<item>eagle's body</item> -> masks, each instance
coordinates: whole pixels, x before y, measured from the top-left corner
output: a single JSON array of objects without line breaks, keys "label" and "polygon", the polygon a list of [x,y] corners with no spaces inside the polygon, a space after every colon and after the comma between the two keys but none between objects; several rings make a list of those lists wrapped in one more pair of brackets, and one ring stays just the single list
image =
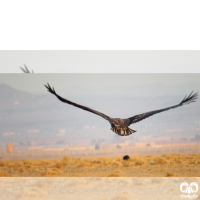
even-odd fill
[{"label": "eagle's body", "polygon": [[198,97],[198,93],[193,94],[193,91],[189,96],[185,96],[185,98],[178,104],[174,106],[168,107],[163,109],[152,111],[137,115],[134,116],[126,119],[114,118],[112,118],[108,116],[103,113],[99,112],[88,107],[83,106],[70,101],[61,97],[62,96],[57,95],[53,87],[52,89],[49,84],[45,85],[45,86],[48,90],[48,91],[56,96],[59,100],[63,102],[74,106],[93,113],[102,117],[107,120],[108,120],[111,125],[111,130],[118,134],[119,135],[123,136],[127,136],[135,132],[137,132],[136,131],[129,128],[130,125],[138,122],[146,118],[158,113],[176,108],[186,104],[188,104],[195,101]]},{"label": "eagle's body", "polygon": [[128,119],[112,118],[110,118],[111,123],[112,121],[111,126],[111,130],[118,134],[119,135],[129,135],[136,131],[131,129],[128,127],[130,122],[130,120]]}]

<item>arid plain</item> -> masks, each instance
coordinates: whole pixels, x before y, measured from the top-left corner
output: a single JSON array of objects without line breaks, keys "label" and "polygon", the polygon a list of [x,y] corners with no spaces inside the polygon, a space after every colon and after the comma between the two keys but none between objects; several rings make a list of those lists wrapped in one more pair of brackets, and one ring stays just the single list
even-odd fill
[{"label": "arid plain", "polygon": [[9,159],[0,161],[0,176],[3,177],[200,177],[200,154],[163,154],[165,155],[130,156],[130,160],[125,160],[121,157],[99,157],[83,158],[69,157],[65,156],[60,158],[52,159],[27,159],[11,160]]}]

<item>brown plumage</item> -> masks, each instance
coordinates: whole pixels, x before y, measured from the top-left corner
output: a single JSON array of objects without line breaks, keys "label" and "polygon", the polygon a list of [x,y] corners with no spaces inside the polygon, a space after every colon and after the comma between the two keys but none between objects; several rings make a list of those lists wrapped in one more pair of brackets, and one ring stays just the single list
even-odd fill
[{"label": "brown plumage", "polygon": [[148,112],[142,114],[136,115],[132,117],[125,119],[116,118],[112,118],[108,116],[103,113],[99,112],[88,107],[83,106],[75,103],[63,98],[57,94],[56,93],[54,89],[48,84],[45,86],[49,92],[55,95],[59,100],[63,102],[74,106],[93,113],[102,117],[110,122],[111,126],[111,130],[118,134],[119,135],[123,136],[127,136],[135,132],[137,132],[136,131],[129,128],[130,125],[138,122],[146,118],[158,113],[176,108],[186,104],[188,104],[195,101],[198,97],[198,93],[193,94],[193,91],[189,96],[185,96],[185,98],[178,104],[177,105],[162,109]]}]

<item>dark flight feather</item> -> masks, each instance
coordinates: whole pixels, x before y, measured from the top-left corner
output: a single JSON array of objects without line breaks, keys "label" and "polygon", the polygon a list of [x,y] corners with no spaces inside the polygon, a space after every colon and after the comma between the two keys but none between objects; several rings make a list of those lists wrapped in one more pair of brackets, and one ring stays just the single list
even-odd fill
[{"label": "dark flight feather", "polygon": [[74,106],[82,109],[93,113],[98,115],[109,121],[110,118],[106,115],[102,113],[87,107],[77,104],[61,97],[62,96],[57,95],[53,87],[52,89],[48,83],[46,86],[45,84],[45,86],[49,92],[55,95],[59,100],[63,102]]},{"label": "dark flight feather", "polygon": [[195,102],[194,99],[195,101],[198,97],[198,93],[193,94],[193,92],[191,92],[191,93],[187,98],[187,94],[184,98],[180,103],[174,106],[168,107],[163,109],[152,111],[145,113],[141,114],[128,118],[130,121],[129,120],[129,125],[135,123],[136,123],[153,115],[161,112],[173,109],[181,106],[184,105],[194,102]]},{"label": "dark flight feather", "polygon": [[[19,68],[25,73],[31,73],[25,64],[24,63],[24,68],[22,67]],[[32,73],[35,73],[33,71],[32,69]]]}]

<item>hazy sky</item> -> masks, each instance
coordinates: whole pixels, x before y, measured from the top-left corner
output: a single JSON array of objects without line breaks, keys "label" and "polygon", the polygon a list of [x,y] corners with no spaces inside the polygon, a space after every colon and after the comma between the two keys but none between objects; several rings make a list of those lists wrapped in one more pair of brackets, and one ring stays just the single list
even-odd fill
[{"label": "hazy sky", "polygon": [[[6,84],[17,89],[28,92],[37,94],[38,93],[46,93],[46,89],[43,85],[47,83],[56,88],[57,91],[60,90],[68,89],[76,91],[77,93],[81,93],[83,89],[90,89],[98,91],[102,91],[106,88],[113,88],[120,91],[124,87],[132,87],[134,93],[134,87],[139,86],[146,86],[154,84],[154,88],[161,84],[168,85],[174,88],[175,92],[179,93],[177,85],[187,85],[191,83],[198,85],[200,85],[200,74],[143,74],[96,74],[26,74],[20,73],[22,74],[0,74],[0,84]],[[195,88],[189,87],[189,92]],[[188,92],[187,90],[184,92]]]},{"label": "hazy sky", "polygon": [[18,66],[23,66],[25,64],[36,73],[132,73],[194,73],[200,73],[200,51],[187,51],[189,50],[181,51],[157,51],[124,51],[120,50],[116,51],[58,51],[55,50],[35,51],[30,50],[14,51],[12,50],[6,51],[0,50],[0,73],[22,73]]}]

